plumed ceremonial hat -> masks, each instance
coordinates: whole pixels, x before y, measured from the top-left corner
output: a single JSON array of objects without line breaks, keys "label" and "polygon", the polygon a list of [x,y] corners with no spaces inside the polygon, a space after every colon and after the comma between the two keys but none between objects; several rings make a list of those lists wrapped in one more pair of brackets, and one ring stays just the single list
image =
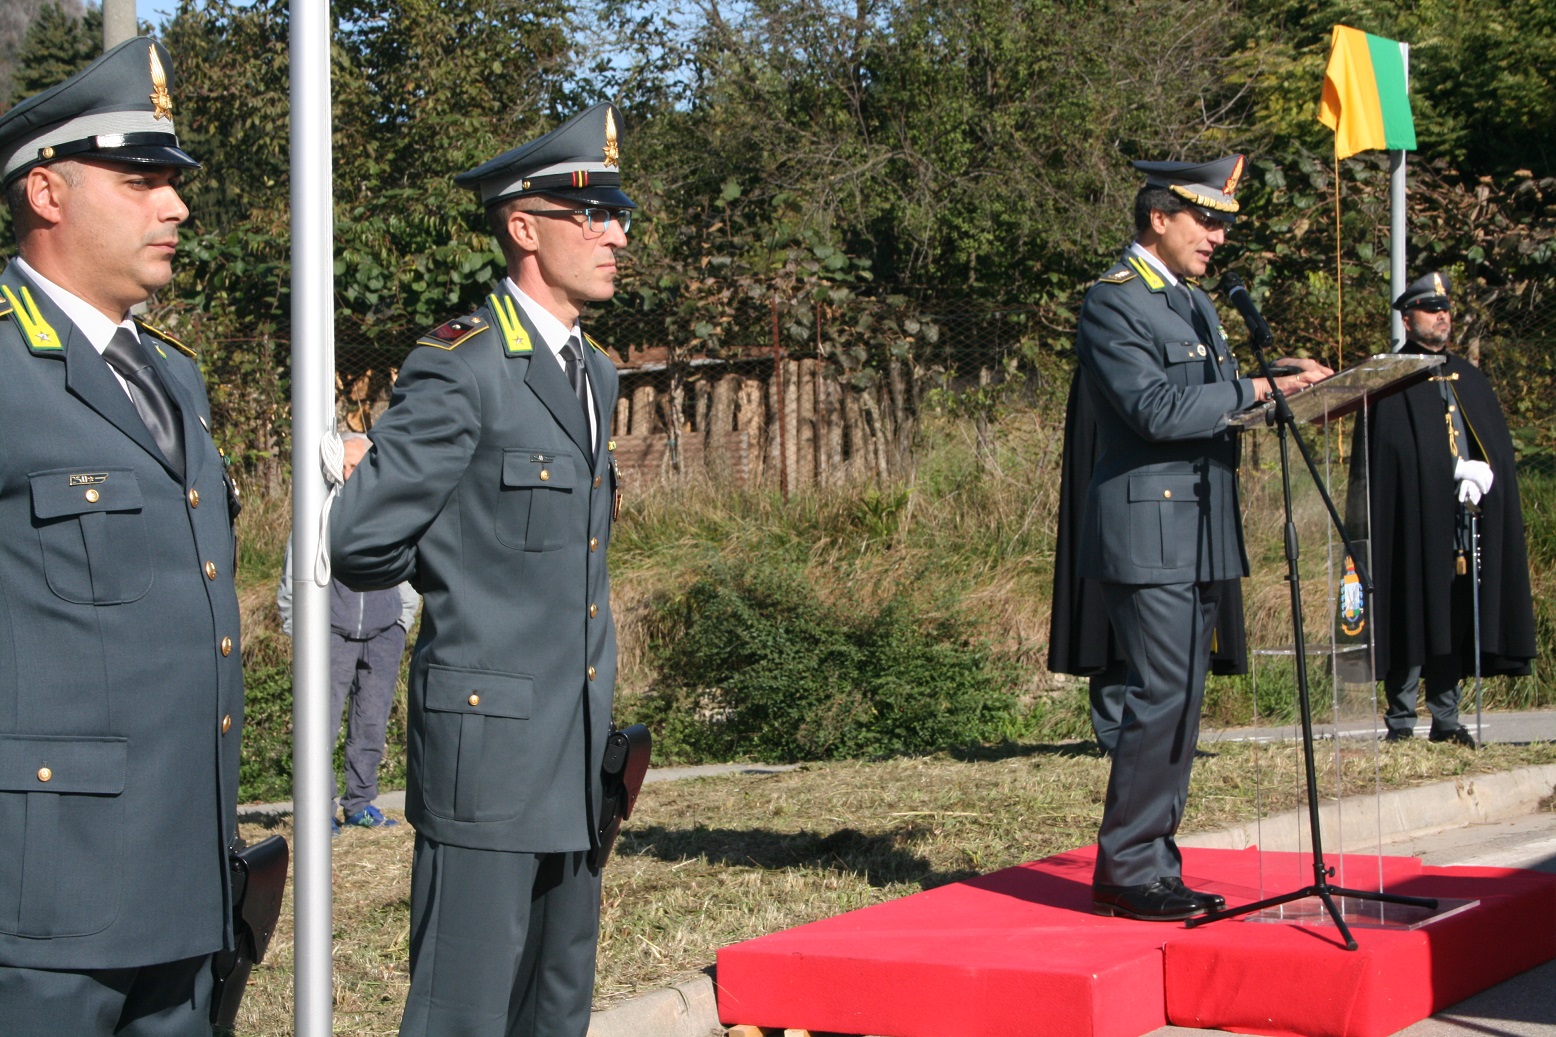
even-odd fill
[{"label": "plumed ceremonial hat", "polygon": [[1435,303],[1448,304],[1451,285],[1448,275],[1436,271],[1423,276],[1410,284],[1405,290],[1393,303],[1393,308],[1402,312],[1424,303]]},{"label": "plumed ceremonial hat", "polygon": [[508,151],[455,177],[456,185],[478,191],[485,206],[525,195],[543,195],[612,208],[637,208],[621,188],[620,162],[622,120],[616,106],[603,102],[587,109],[546,135]]},{"label": "plumed ceremonial hat", "polygon": [[1150,162],[1136,161],[1131,164],[1146,176],[1146,185],[1165,188],[1204,210],[1210,215],[1230,223],[1240,208],[1235,196],[1245,171],[1245,156],[1234,154],[1208,162],[1200,163],[1173,161]]},{"label": "plumed ceremonial hat", "polygon": [[70,78],[19,103],[0,116],[0,182],[8,184],[33,167],[66,158],[98,159],[199,169],[199,163],[181,149],[174,129],[172,100],[173,68],[168,51],[158,42],[142,36],[119,44]]}]

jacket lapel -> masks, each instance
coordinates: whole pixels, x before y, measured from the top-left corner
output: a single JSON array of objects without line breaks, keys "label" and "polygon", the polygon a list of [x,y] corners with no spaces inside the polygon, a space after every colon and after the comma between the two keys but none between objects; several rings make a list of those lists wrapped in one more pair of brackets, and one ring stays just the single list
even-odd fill
[{"label": "jacket lapel", "polygon": [[[200,422],[197,401],[184,381],[174,375],[167,346],[141,328],[140,332],[143,348],[151,359],[154,370],[180,411],[186,472],[180,473],[187,482],[195,481],[206,459],[206,452],[201,446],[210,436],[209,430]],[[165,465],[171,471],[171,465]]]},{"label": "jacket lapel", "polygon": [[516,315],[534,348],[528,353],[529,360],[524,382],[550,412],[566,434],[578,447],[582,455],[588,459],[592,471],[594,465],[587,420],[557,359],[528,319],[522,307],[515,305]]},{"label": "jacket lapel", "polygon": [[[181,477],[162,454],[125,390],[119,383],[105,360],[65,314],[56,307],[46,293],[29,282],[19,271],[12,266],[0,279],[23,310],[9,318],[24,326],[23,339],[34,356],[64,361],[66,371],[66,386],[71,393],[141,447],[173,475]],[[49,332],[27,334],[25,326],[39,320]],[[57,338],[58,346],[51,345],[48,333]],[[9,307],[8,298],[0,294],[0,298]]]}]

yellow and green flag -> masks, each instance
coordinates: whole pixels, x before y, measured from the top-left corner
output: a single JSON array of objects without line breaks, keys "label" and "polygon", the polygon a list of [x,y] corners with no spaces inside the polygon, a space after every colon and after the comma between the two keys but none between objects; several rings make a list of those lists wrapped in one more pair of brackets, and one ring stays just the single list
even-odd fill
[{"label": "yellow and green flag", "polygon": [[1335,131],[1336,157],[1342,159],[1364,150],[1411,150],[1417,146],[1407,87],[1408,44],[1375,36],[1353,28],[1337,25],[1333,30],[1330,54],[1317,119]]}]

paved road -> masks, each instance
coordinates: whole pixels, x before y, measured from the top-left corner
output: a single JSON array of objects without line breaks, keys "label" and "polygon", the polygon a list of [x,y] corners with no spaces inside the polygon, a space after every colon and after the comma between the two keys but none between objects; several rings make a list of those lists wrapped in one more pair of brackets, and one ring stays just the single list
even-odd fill
[{"label": "paved road", "polygon": [[[1480,724],[1486,742],[1526,743],[1541,741],[1556,741],[1556,710],[1484,713]],[[1291,723],[1283,726],[1270,725],[1221,729],[1201,729],[1201,744],[1222,741],[1268,741],[1289,740],[1295,737],[1297,724]],[[1371,721],[1342,722],[1338,727],[1340,737],[1372,737],[1381,731],[1381,718],[1376,733]],[[1332,737],[1337,726],[1323,722],[1324,718],[1315,714],[1314,734],[1320,738]],[[1471,700],[1461,715],[1461,722],[1474,734],[1478,725]],[[1424,739],[1429,735],[1430,721],[1422,718],[1416,728],[1416,737]]]}]

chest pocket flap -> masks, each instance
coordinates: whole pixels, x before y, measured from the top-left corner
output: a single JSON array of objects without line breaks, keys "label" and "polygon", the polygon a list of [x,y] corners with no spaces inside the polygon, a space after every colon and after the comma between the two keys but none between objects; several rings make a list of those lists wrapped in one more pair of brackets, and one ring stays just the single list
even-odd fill
[{"label": "chest pocket flap", "polygon": [[34,515],[42,521],[97,512],[136,511],[143,507],[142,493],[133,470],[128,468],[99,468],[88,470],[61,470],[30,475]]},{"label": "chest pocket flap", "polygon": [[1204,344],[1197,342],[1169,342],[1164,344],[1165,361],[1170,364],[1178,364],[1196,362],[1203,362],[1211,352],[1210,348]]}]

